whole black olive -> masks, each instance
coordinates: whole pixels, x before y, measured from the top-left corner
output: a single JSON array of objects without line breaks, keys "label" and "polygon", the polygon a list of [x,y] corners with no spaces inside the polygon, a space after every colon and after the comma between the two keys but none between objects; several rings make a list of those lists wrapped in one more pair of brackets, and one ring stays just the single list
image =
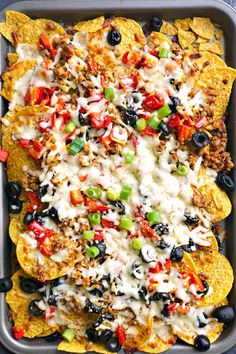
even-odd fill
[{"label": "whole black olive", "polygon": [[105,344],[107,350],[111,352],[119,352],[122,346],[121,346],[117,337],[111,337]]},{"label": "whole black olive", "polygon": [[129,125],[133,127],[137,126],[136,125],[136,122],[138,118],[138,117],[135,111],[131,109],[126,109],[124,115],[124,123]]},{"label": "whole black olive", "polygon": [[110,329],[107,329],[103,330],[100,336],[100,338],[99,338],[101,343],[105,343],[112,337],[113,333]]},{"label": "whole black olive", "polygon": [[164,302],[170,300],[171,300],[168,293],[160,292],[156,292],[148,299],[151,301],[158,301],[162,300]]},{"label": "whole black olive", "polygon": [[0,293],[4,293],[10,291],[12,288],[13,284],[11,279],[9,278],[1,278],[0,281]]},{"label": "whole black olive", "polygon": [[17,199],[12,199],[14,200],[9,200],[8,207],[8,209],[10,213],[14,213],[14,214],[18,213],[22,210],[23,204],[21,200]]},{"label": "whole black olive", "polygon": [[217,320],[221,323],[228,324],[234,320],[235,314],[233,307],[227,305],[223,305],[215,309],[213,313],[213,317],[217,318]]},{"label": "whole black olive", "polygon": [[20,281],[20,286],[21,290],[22,290],[27,293],[32,294],[34,293],[43,286],[43,283],[40,282],[34,279],[28,278],[21,278]]},{"label": "whole black olive", "polygon": [[171,103],[170,105],[169,103],[170,110],[171,108],[172,113],[176,113],[177,112],[177,108],[181,103],[180,99],[177,97],[170,97]]},{"label": "whole black olive", "polygon": [[167,136],[171,133],[171,129],[170,128],[167,124],[162,121],[161,121],[158,127],[158,129],[160,129],[165,136]]},{"label": "whole black olive", "polygon": [[197,350],[202,352],[207,351],[210,347],[210,341],[208,337],[204,335],[199,335],[195,338],[194,342],[194,346]]},{"label": "whole black olive", "polygon": [[118,201],[110,201],[110,204],[113,205],[119,209],[118,214],[119,215],[124,215],[126,211],[125,207],[123,203],[121,201],[117,200]]},{"label": "whole black olive", "polygon": [[54,342],[62,339],[62,337],[60,333],[59,332],[55,332],[51,334],[46,337],[45,336],[46,341],[50,342]]},{"label": "whole black olive", "polygon": [[40,200],[47,192],[49,185],[47,184],[42,186],[41,186],[38,188],[37,195]]},{"label": "whole black olive", "polygon": [[10,182],[6,184],[5,190],[7,195],[10,200],[12,200],[16,198],[20,198],[19,197],[21,193],[21,187],[19,183],[17,182]]},{"label": "whole black olive", "polygon": [[89,340],[89,341],[93,342],[97,342],[99,338],[99,334],[97,330],[93,327],[90,328],[85,331],[87,332],[85,332]]},{"label": "whole black olive", "polygon": [[170,245],[164,241],[162,240],[156,244],[156,247],[162,249],[162,250],[170,247]]},{"label": "whole black olive", "polygon": [[95,241],[93,244],[93,246],[96,246],[99,250],[99,254],[96,258],[104,257],[106,252],[106,247],[105,243],[101,242],[99,242]]},{"label": "whole black olive", "polygon": [[51,295],[48,300],[48,304],[51,306],[56,306],[57,304],[57,296],[53,295]]},{"label": "whole black olive", "polygon": [[29,225],[33,220],[34,222],[34,213],[27,212],[24,217],[23,219],[23,223],[26,225]]},{"label": "whole black olive", "polygon": [[192,143],[193,143],[195,147],[200,149],[205,147],[209,144],[210,140],[207,134],[203,132],[199,131],[199,132],[194,133],[192,137]]},{"label": "whole black olive", "polygon": [[194,252],[195,250],[196,252],[196,246],[192,239],[190,237],[189,242],[189,243],[185,245],[182,245],[182,249],[183,248],[185,252],[190,253]]},{"label": "whole black olive", "polygon": [[84,308],[84,311],[87,312],[95,313],[99,314],[101,313],[103,309],[102,307],[97,305],[93,303],[89,300],[88,301],[87,299],[86,304]]},{"label": "whole black olive", "polygon": [[186,225],[190,225],[193,226],[198,224],[199,222],[199,217],[195,215],[196,216],[191,216],[189,212],[188,214],[187,211],[184,215],[185,219],[184,222]]},{"label": "whole black olive", "polygon": [[150,263],[156,261],[157,256],[154,248],[151,246],[147,244],[143,246],[140,251],[140,255],[144,263]]},{"label": "whole black olive", "polygon": [[231,177],[222,173],[218,173],[216,180],[216,184],[217,183],[219,187],[228,192],[233,190],[234,188],[234,183]]},{"label": "whole black olive", "polygon": [[166,235],[170,234],[169,233],[169,229],[168,224],[165,224],[161,222],[158,223],[154,225],[152,225],[152,228],[156,231],[159,236]]},{"label": "whole black olive", "polygon": [[80,125],[82,126],[86,125],[86,122],[84,117],[82,113],[79,113],[78,118]]},{"label": "whole black olive", "polygon": [[121,35],[119,31],[114,29],[113,29],[108,33],[107,37],[107,41],[111,46],[115,46],[119,44],[121,41]]},{"label": "whole black olive", "polygon": [[173,247],[171,252],[170,257],[171,261],[176,262],[174,263],[179,263],[183,258],[184,255],[182,247]]},{"label": "whole black olive", "polygon": [[158,17],[154,16],[151,21],[150,23],[152,31],[154,31],[159,32],[161,27],[163,23],[162,19]]},{"label": "whole black olive", "polygon": [[42,315],[44,311],[40,309],[36,303],[39,300],[34,300],[30,302],[28,308],[29,311],[32,316],[37,317],[41,316]]},{"label": "whole black olive", "polygon": [[145,286],[142,286],[138,292],[139,296],[142,301],[146,301],[147,300],[146,298],[147,294],[147,290]]}]

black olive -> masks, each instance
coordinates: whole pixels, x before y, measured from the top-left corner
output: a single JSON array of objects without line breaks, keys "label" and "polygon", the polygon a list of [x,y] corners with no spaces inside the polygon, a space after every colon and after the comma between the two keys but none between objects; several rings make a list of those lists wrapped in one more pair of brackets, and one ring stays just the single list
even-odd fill
[{"label": "black olive", "polygon": [[125,208],[124,204],[120,201],[119,200],[117,201],[112,201],[109,203],[119,208],[120,210],[118,213],[118,215],[124,215],[126,211]]},{"label": "black olive", "polygon": [[119,44],[121,41],[121,35],[119,31],[114,29],[113,29],[108,33],[107,37],[107,41],[111,46],[115,46]]},{"label": "black olive", "polygon": [[173,78],[170,79],[170,84],[172,84],[173,85],[175,81],[175,79]]},{"label": "black olive", "polygon": [[205,281],[207,280],[202,280],[202,283],[204,287],[204,290],[202,291],[197,291],[197,294],[201,294],[206,295],[209,290],[209,286],[207,282]]},{"label": "black olive", "polygon": [[48,300],[48,304],[51,306],[56,306],[57,304],[57,296],[53,295],[51,295]]},{"label": "black olive", "polygon": [[5,188],[6,192],[7,195],[10,200],[12,200],[16,198],[20,198],[19,197],[21,193],[21,187],[19,183],[17,182],[11,182],[7,183]]},{"label": "black olive", "polygon": [[55,221],[59,222],[58,212],[56,208],[55,207],[51,207],[49,210],[49,216]]},{"label": "black olive", "polygon": [[197,350],[202,352],[207,351],[210,347],[210,342],[207,336],[203,335],[199,335],[195,338],[194,342],[194,346]]},{"label": "black olive", "polygon": [[195,250],[196,252],[196,246],[192,239],[190,237],[189,239],[189,243],[185,245],[182,245],[182,249],[183,248],[185,252],[190,253],[194,252]]},{"label": "black olive", "polygon": [[161,222],[158,223],[154,225],[152,225],[152,228],[156,231],[159,236],[166,235],[170,234],[169,233],[169,229],[168,224],[165,224]]},{"label": "black olive", "polygon": [[37,317],[41,316],[42,315],[44,311],[39,308],[36,303],[39,300],[34,300],[30,302],[28,308],[29,311],[32,316]]},{"label": "black olive", "polygon": [[21,200],[17,199],[12,199],[14,200],[9,200],[8,207],[10,213],[18,213],[22,210],[23,204]]},{"label": "black olive", "polygon": [[133,276],[135,278],[139,280],[143,279],[144,275],[144,270],[142,265],[135,262],[133,262],[131,266],[131,273]]},{"label": "black olive", "polygon": [[12,289],[13,284],[11,279],[9,278],[1,278],[0,281],[0,293],[4,293],[7,292]]},{"label": "black olive", "polygon": [[170,247],[170,245],[169,244],[162,240],[160,242],[156,244],[156,247],[162,249],[162,250]]},{"label": "black olive", "polygon": [[146,301],[147,291],[146,287],[144,286],[142,286],[138,292],[139,296],[142,301]]},{"label": "black olive", "polygon": [[169,126],[165,123],[162,121],[161,121],[158,127],[158,129],[160,129],[164,135],[164,136],[168,136],[171,132],[171,130]]},{"label": "black olive", "polygon": [[92,284],[92,286],[93,288],[90,290],[88,291],[92,294],[96,296],[102,297],[105,290],[105,288],[103,284],[101,283],[102,284],[98,283],[96,283]]},{"label": "black olive", "polygon": [[46,337],[45,336],[46,341],[50,342],[54,342],[62,339],[62,337],[60,333],[59,332],[55,332],[51,334]]},{"label": "black olive", "polygon": [[171,252],[170,257],[171,261],[175,262],[176,263],[180,262],[183,258],[184,255],[182,247],[173,247]]},{"label": "black olive", "polygon": [[44,284],[34,279],[28,278],[21,278],[20,281],[20,288],[25,292],[31,294],[32,294],[39,290]]},{"label": "black olive", "polygon": [[209,144],[210,140],[207,134],[203,132],[199,131],[199,132],[194,133],[192,137],[192,143],[193,143],[195,147],[200,149],[205,147]]},{"label": "black olive", "polygon": [[202,328],[206,327],[207,323],[202,322],[198,316],[197,317],[198,323],[198,327],[201,328]]},{"label": "black olive", "polygon": [[86,125],[86,122],[84,117],[82,113],[79,113],[78,118],[80,125],[82,126]]},{"label": "black olive", "polygon": [[232,191],[234,188],[234,183],[230,176],[226,175],[222,173],[218,173],[216,180],[216,182],[220,188],[221,188],[226,191]]},{"label": "black olive", "polygon": [[34,220],[38,221],[39,223],[44,224],[45,222],[44,217],[40,214],[42,213],[39,213],[35,212],[34,215]]},{"label": "black olive", "polygon": [[100,336],[100,338],[99,338],[101,343],[105,343],[112,337],[113,333],[110,329],[107,329],[103,330]]},{"label": "black olive", "polygon": [[23,219],[23,223],[26,225],[29,225],[33,220],[34,222],[35,217],[34,219],[34,213],[27,212],[24,217]]},{"label": "black olive", "polygon": [[47,190],[49,186],[48,184],[41,186],[38,188],[37,195],[39,198],[40,200],[47,192]]},{"label": "black olive", "polygon": [[223,250],[223,243],[218,235],[215,235],[216,240],[218,245],[219,251],[219,252]]},{"label": "black olive", "polygon": [[197,225],[199,222],[199,217],[195,215],[196,216],[191,216],[190,214],[186,212],[184,215],[185,218],[184,223],[187,225]]},{"label": "black olive", "polygon": [[160,31],[161,25],[162,27],[163,22],[161,18],[154,16],[156,17],[153,17],[150,23],[152,31],[158,31],[156,32]]},{"label": "black olive", "polygon": [[162,300],[164,302],[170,300],[171,300],[168,293],[160,292],[156,292],[148,299],[151,301],[158,301]]},{"label": "black olive", "polygon": [[155,249],[151,246],[147,244],[143,246],[140,251],[140,255],[143,261],[143,262],[148,263],[150,263],[156,261],[156,256]]},{"label": "black olive", "polygon": [[114,321],[114,319],[115,319],[113,314],[109,313],[106,313],[102,315],[102,318],[103,320]]},{"label": "black olive", "polygon": [[50,283],[51,287],[55,287],[61,284],[60,279],[61,278],[57,278],[52,280],[51,281]]},{"label": "black olive", "polygon": [[99,338],[99,335],[97,330],[93,327],[90,328],[85,331],[87,332],[85,332],[89,340],[89,341],[93,342],[97,342]]},{"label": "black olive", "polygon": [[170,105],[169,103],[170,110],[171,108],[172,113],[176,113],[177,111],[177,109],[176,109],[181,103],[180,99],[177,97],[170,97],[171,103]]},{"label": "black olive", "polygon": [[233,307],[227,305],[223,305],[215,309],[213,313],[213,317],[214,317],[221,323],[228,324],[234,320],[235,314]]},{"label": "black olive", "polygon": [[106,252],[106,246],[104,242],[99,242],[95,241],[92,245],[97,247],[99,251],[99,255],[96,258],[104,257]]},{"label": "black olive", "polygon": [[169,304],[164,304],[163,309],[162,307],[161,314],[165,317],[169,317],[169,311],[168,310]]},{"label": "black olive", "polygon": [[127,109],[125,110],[124,119],[124,123],[129,125],[133,127],[137,126],[136,125],[136,122],[138,118],[138,117],[135,111],[131,109]]},{"label": "black olive", "polygon": [[105,344],[107,350],[111,352],[119,352],[122,346],[121,346],[117,337],[111,337]]},{"label": "black olive", "polygon": [[83,310],[86,312],[96,313],[99,314],[101,313],[103,309],[102,307],[97,305],[93,303],[89,300],[88,301],[87,299],[86,304]]}]

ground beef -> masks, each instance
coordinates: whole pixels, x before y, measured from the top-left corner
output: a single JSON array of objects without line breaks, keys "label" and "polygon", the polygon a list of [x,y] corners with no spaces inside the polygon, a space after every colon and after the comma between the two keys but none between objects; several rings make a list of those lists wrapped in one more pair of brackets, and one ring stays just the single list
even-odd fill
[{"label": "ground beef", "polygon": [[205,195],[202,194],[196,190],[195,192],[194,190],[194,193],[192,201],[194,205],[196,205],[201,208],[206,208],[210,203],[209,197]]}]

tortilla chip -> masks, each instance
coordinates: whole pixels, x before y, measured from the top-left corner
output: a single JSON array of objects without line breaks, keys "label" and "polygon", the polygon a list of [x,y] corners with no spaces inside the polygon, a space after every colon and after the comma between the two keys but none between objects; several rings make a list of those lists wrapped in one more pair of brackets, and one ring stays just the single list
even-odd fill
[{"label": "tortilla chip", "polygon": [[174,25],[178,30],[182,30],[187,31],[190,29],[190,24],[192,21],[192,19],[190,18],[186,18],[182,19],[178,19],[174,20]]},{"label": "tortilla chip", "polygon": [[200,36],[198,36],[196,42],[197,43],[203,43],[208,42],[208,39],[204,38]]},{"label": "tortilla chip", "polygon": [[201,50],[199,51],[208,51],[218,55],[222,55],[224,54],[224,50],[220,41],[213,41],[215,42],[207,43],[200,43],[199,49]]},{"label": "tortilla chip", "polygon": [[102,28],[105,20],[104,16],[100,16],[100,17],[90,20],[82,21],[78,22],[74,27],[74,29],[78,31],[83,31],[87,33],[94,32],[95,32]]},{"label": "tortilla chip", "polygon": [[[214,235],[212,233],[212,236],[208,238],[209,242],[211,242],[211,246],[208,247],[204,246],[198,246],[197,250],[191,254],[190,258],[191,257],[194,263],[194,264],[196,268],[196,263],[198,264],[198,268],[200,268],[201,263],[204,267],[204,265],[207,261],[210,264],[214,263],[215,259],[217,256],[219,252],[218,244],[216,239]],[[199,271],[199,269],[197,269],[195,270]]]},{"label": "tortilla chip", "polygon": [[15,53],[8,53],[7,56],[7,58],[9,66],[11,66],[16,63],[19,58],[17,54]]},{"label": "tortilla chip", "polygon": [[14,45],[14,41],[12,37],[12,32],[17,32],[20,27],[21,26],[26,23],[32,20],[27,16],[24,14],[14,11],[6,11],[6,23],[0,23],[0,33],[9,41]]},{"label": "tortilla chip", "polygon": [[160,33],[170,36],[176,35],[177,33],[177,29],[171,24],[169,22],[163,21],[163,23],[160,30]]},{"label": "tortilla chip", "polygon": [[160,47],[160,46],[163,42],[167,42],[171,47],[172,42],[168,39],[168,37],[158,32],[152,32],[149,38],[148,45],[149,47],[154,49]]},{"label": "tortilla chip", "polygon": [[[195,73],[195,78],[197,74],[198,75],[208,67],[218,67],[219,71],[220,70],[219,67],[225,67],[227,66],[225,62],[218,56],[212,53],[206,52],[208,51],[202,51],[204,52],[194,53],[190,53],[189,51],[189,56],[192,62],[196,64],[199,72]],[[194,54],[199,54],[195,57],[194,58]],[[196,81],[197,81],[196,77],[195,80]]]},{"label": "tortilla chip", "polygon": [[176,266],[177,267],[179,271],[186,270],[191,270],[195,272],[197,271],[196,265],[195,264],[192,258],[189,254],[190,253],[184,252],[184,256],[181,262],[177,263]]},{"label": "tortilla chip", "polygon": [[218,29],[215,31],[215,37],[218,41],[219,40],[223,37],[224,32],[222,31],[224,30]]},{"label": "tortilla chip", "polygon": [[42,33],[46,33],[49,37],[56,34],[61,35],[65,34],[65,32],[63,28],[57,23],[51,20],[45,19],[35,19],[37,20],[32,20],[26,23],[20,27],[18,31],[18,35],[19,43],[21,43],[38,44],[39,38]]},{"label": "tortilla chip", "polygon": [[179,43],[182,49],[184,49],[189,48],[194,41],[195,39],[195,34],[189,31],[185,31],[180,29],[178,32],[178,37]]},{"label": "tortilla chip", "polygon": [[10,222],[9,229],[9,235],[11,239],[14,244],[17,244],[20,232],[21,232],[21,230],[19,222],[19,218],[17,217],[12,217]]},{"label": "tortilla chip", "polygon": [[202,37],[207,39],[211,39],[213,37],[214,33],[214,26],[209,18],[199,17],[194,17],[192,22],[190,24],[190,28],[191,28],[193,32]]},{"label": "tortilla chip", "polygon": [[64,351],[74,353],[85,353],[89,351],[95,352],[99,353],[110,354],[110,351],[106,350],[105,346],[103,344],[97,343],[92,343],[85,339],[78,341],[75,339],[70,343],[69,343],[65,341],[60,342],[60,343],[57,348],[60,351]]}]

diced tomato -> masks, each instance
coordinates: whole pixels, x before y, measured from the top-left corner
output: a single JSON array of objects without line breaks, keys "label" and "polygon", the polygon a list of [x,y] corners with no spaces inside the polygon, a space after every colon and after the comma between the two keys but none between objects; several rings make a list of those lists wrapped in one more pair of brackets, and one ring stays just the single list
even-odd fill
[{"label": "diced tomato", "polygon": [[158,282],[156,279],[152,278],[150,278],[149,283],[147,287],[148,291],[151,292],[155,290],[157,286]]},{"label": "diced tomato", "polygon": [[140,58],[140,55],[137,53],[130,51],[126,51],[128,52],[125,52],[122,58],[122,62],[127,65],[134,65],[139,62]]},{"label": "diced tomato", "polygon": [[27,92],[24,98],[25,104],[28,105],[36,105],[40,104],[43,98],[44,90],[44,88],[42,87],[29,87]]},{"label": "diced tomato", "polygon": [[107,207],[109,206],[97,205],[95,201],[88,197],[85,197],[85,201],[84,202],[88,209],[88,211],[93,212],[102,212],[107,211],[111,208]]},{"label": "diced tomato", "polygon": [[202,127],[206,122],[206,117],[202,117],[199,121],[194,124],[194,128],[197,129],[203,128]]},{"label": "diced tomato", "polygon": [[149,126],[148,125],[145,129],[140,132],[141,135],[148,136],[153,136],[157,135],[157,131],[152,128]]},{"label": "diced tomato", "polygon": [[143,220],[140,221],[141,228],[140,228],[142,233],[144,237],[151,238],[160,239],[160,235],[159,237],[152,228],[148,221],[143,219]]},{"label": "diced tomato", "polygon": [[57,50],[53,48],[53,47],[47,35],[45,34],[41,34],[39,40],[39,42],[43,49],[46,49],[49,53],[52,60],[54,60],[57,53]]},{"label": "diced tomato", "polygon": [[41,153],[37,151],[36,151],[33,147],[29,149],[29,155],[35,159],[35,160],[39,160],[41,157]]},{"label": "diced tomato", "polygon": [[54,308],[50,306],[51,307],[47,307],[44,313],[44,315],[46,320],[50,320],[53,316],[55,312],[55,309]]},{"label": "diced tomato", "polygon": [[124,345],[126,338],[125,333],[123,329],[119,324],[117,328],[116,327],[116,332],[118,339],[120,345]]},{"label": "diced tomato", "polygon": [[161,262],[157,262],[156,266],[152,268],[149,269],[149,272],[153,273],[156,274],[154,273],[159,273],[161,271],[169,269],[171,265],[171,260],[169,259],[167,259],[163,265]]},{"label": "diced tomato", "polygon": [[108,115],[103,118],[101,117],[101,113],[99,112],[93,112],[89,114],[89,115],[91,122],[91,126],[94,128],[98,129],[105,128],[110,124],[112,120],[112,116]]},{"label": "diced tomato", "polygon": [[13,329],[12,327],[13,337],[17,340],[18,340],[24,337],[26,330],[21,328],[18,328],[14,326]]},{"label": "diced tomato", "polygon": [[185,141],[189,140],[192,135],[192,127],[183,124],[178,127],[178,140],[182,143],[187,142]]},{"label": "diced tomato", "polygon": [[110,144],[111,144],[112,140],[110,136],[110,132],[108,131],[106,131],[103,135],[99,137],[99,142],[108,148],[109,148]]},{"label": "diced tomato", "polygon": [[0,148],[0,162],[7,162],[8,158],[10,154],[11,153],[5,150]]},{"label": "diced tomato", "polygon": [[156,262],[158,263],[154,266],[156,267],[150,268],[149,267],[149,272],[155,274],[160,272],[161,270],[160,266],[160,262]]},{"label": "diced tomato", "polygon": [[191,271],[184,271],[183,270],[182,275],[184,279],[188,279],[188,281],[189,285],[194,284],[198,287],[200,291],[204,291],[204,286],[202,280],[200,278],[195,272]]},{"label": "diced tomato", "polygon": [[104,228],[112,228],[118,230],[116,231],[120,231],[121,230],[119,226],[118,225],[114,225],[116,224],[112,221],[102,218],[101,223]]},{"label": "diced tomato", "polygon": [[65,105],[65,101],[61,98],[59,98],[57,104],[57,108],[56,109],[57,113],[59,113],[64,109]]},{"label": "diced tomato", "polygon": [[31,231],[36,235],[34,236],[38,236],[38,238],[43,237],[45,235],[45,231],[48,230],[42,225],[38,222],[34,220],[34,221],[29,224],[28,227],[29,231]]},{"label": "diced tomato", "polygon": [[81,107],[79,111],[79,112],[83,114],[87,112],[86,108],[82,107]]},{"label": "diced tomato", "polygon": [[80,190],[74,190],[70,191],[70,196],[71,204],[74,205],[82,204],[84,202],[84,198],[81,193]]},{"label": "diced tomato", "polygon": [[168,305],[168,313],[169,315],[174,313],[176,309],[178,306],[179,305],[175,303],[171,303],[173,304]]},{"label": "diced tomato", "polygon": [[51,116],[51,127],[54,128],[55,128],[56,124],[56,114],[54,111]]},{"label": "diced tomato", "polygon": [[71,114],[68,112],[64,112],[59,115],[63,118],[63,120],[65,125],[68,124],[68,123],[71,119]]},{"label": "diced tomato", "polygon": [[170,128],[178,127],[180,125],[180,121],[181,117],[178,113],[175,113],[169,121],[168,124]]},{"label": "diced tomato", "polygon": [[107,207],[109,206],[97,205],[94,211],[100,212],[104,212],[109,210],[111,208]]},{"label": "diced tomato", "polygon": [[97,230],[95,231],[94,240],[96,241],[100,241],[105,240],[105,235],[104,235],[102,230]]},{"label": "diced tomato", "polygon": [[41,152],[44,147],[44,145],[36,139],[33,141],[33,147],[36,151]]},{"label": "diced tomato", "polygon": [[30,144],[31,140],[27,139],[20,139],[19,142],[19,146],[22,148],[28,148]]},{"label": "diced tomato", "polygon": [[50,121],[49,118],[44,118],[46,119],[39,120],[38,123],[38,127],[41,132],[46,132],[50,131],[52,126]]},{"label": "diced tomato", "polygon": [[156,49],[151,49],[153,50],[149,50],[148,53],[156,57],[158,56],[158,53]]},{"label": "diced tomato", "polygon": [[163,106],[164,105],[164,101],[163,99],[159,99],[154,95],[149,95],[144,99],[143,104],[146,108],[150,110],[154,110],[159,108]]},{"label": "diced tomato", "polygon": [[27,192],[27,197],[29,201],[29,205],[27,206],[27,210],[28,212],[32,212],[39,208],[41,204],[41,203],[36,193],[29,191],[31,192]]},{"label": "diced tomato", "polygon": [[137,89],[138,85],[140,81],[140,75],[138,72],[136,73],[132,76],[133,83],[132,84],[132,88]]},{"label": "diced tomato", "polygon": [[42,254],[48,257],[50,257],[53,253],[49,245],[45,244],[45,239],[43,240],[38,242],[38,248]]}]

